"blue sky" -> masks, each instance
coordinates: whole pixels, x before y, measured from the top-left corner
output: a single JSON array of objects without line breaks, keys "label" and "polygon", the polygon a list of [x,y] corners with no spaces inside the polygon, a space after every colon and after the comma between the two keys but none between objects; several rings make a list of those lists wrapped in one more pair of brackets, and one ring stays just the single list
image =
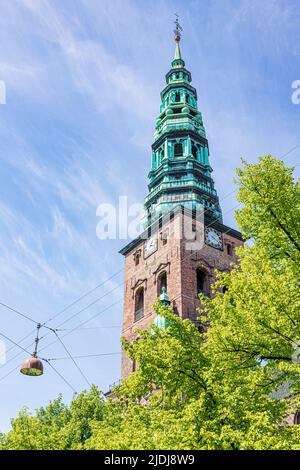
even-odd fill
[{"label": "blue sky", "polygon": [[[288,165],[298,164],[300,155],[300,147],[285,155],[300,142],[300,105],[291,104],[292,82],[300,78],[300,52],[299,37],[300,13],[298,0],[180,0],[176,1],[140,0],[0,0],[0,79],[5,81],[7,92],[6,105],[0,105],[0,300],[41,321],[45,321],[81,295],[119,271],[111,280],[59,316],[51,325],[56,326],[98,298],[104,297],[65,324],[63,328],[72,328],[99,312],[98,316],[84,326],[110,327],[79,330],[68,335],[64,342],[73,355],[119,352],[122,310],[123,259],[118,253],[125,240],[99,240],[96,236],[96,207],[103,202],[116,204],[120,195],[127,195],[130,202],[141,202],[145,196],[153,130],[160,103],[160,92],[174,52],[173,30],[174,12],[179,13],[184,31],[181,48],[186,65],[192,74],[210,145],[211,162],[226,224],[236,227],[234,218],[235,194],[223,199],[234,187],[232,180],[241,156],[252,162],[260,155],[271,153],[284,159]],[[27,355],[15,347],[7,355],[8,363],[0,366],[0,430],[8,430],[9,420],[25,404],[32,410],[62,392],[66,401],[72,397],[72,390],[47,366],[45,375],[36,379],[21,376],[16,367]],[[89,380],[104,390],[120,376],[120,355],[78,360]],[[1,307],[1,331],[17,341],[32,330],[32,323]],[[87,386],[70,360],[53,363],[77,391]],[[66,355],[61,345],[56,343],[43,351],[44,358],[62,357]],[[56,338],[49,335],[40,342],[44,348]],[[26,349],[35,338],[32,333],[22,344]]]}]

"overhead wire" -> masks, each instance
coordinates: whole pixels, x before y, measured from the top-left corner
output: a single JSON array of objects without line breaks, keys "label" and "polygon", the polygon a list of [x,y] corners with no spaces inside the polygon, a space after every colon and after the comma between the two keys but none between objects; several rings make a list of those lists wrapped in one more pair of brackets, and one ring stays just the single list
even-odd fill
[{"label": "overhead wire", "polygon": [[[120,299],[112,304],[102,311],[95,314],[95,315],[81,323],[76,327],[72,328],[69,330],[67,332],[63,337],[67,336],[67,335],[73,333],[71,332],[75,331],[88,322],[92,320],[113,306],[119,303],[122,299]],[[64,324],[69,321],[77,315],[88,308],[89,307],[82,309],[74,314],[68,319],[65,320],[56,327],[58,328]],[[57,342],[57,340],[55,340],[44,347],[44,348],[40,349],[40,352],[41,351],[49,347]],[[230,212],[240,205],[241,204],[238,204],[224,213],[226,214]],[[125,283],[123,282],[115,288],[111,290],[115,290],[117,288],[122,286]],[[226,197],[235,192],[237,190],[234,190],[227,194]],[[211,224],[219,219],[214,219],[208,226],[213,225]],[[6,374],[6,375],[0,378],[0,381],[10,374]],[[109,293],[104,294],[104,296],[100,297],[100,299],[104,297],[110,293],[111,291],[107,292]],[[19,354],[13,357],[12,360],[16,357],[20,355]],[[46,337],[49,333],[43,336]]]},{"label": "overhead wire", "polygon": [[12,343],[16,346],[18,347],[28,354],[31,354],[28,350],[19,345],[19,344],[3,333],[0,332],[0,336],[4,337],[4,338]]},{"label": "overhead wire", "polygon": [[[72,328],[66,332],[66,334],[62,336],[64,337],[70,334],[75,331],[79,328],[95,318],[106,311],[113,306],[119,303],[122,299],[119,299],[119,300],[110,305],[105,309],[102,311],[97,313],[91,317],[77,325],[77,327]],[[87,309],[82,309],[74,314],[70,317],[71,318],[65,320],[56,327],[58,328],[69,321],[70,319]],[[47,348],[56,343],[59,340],[55,340],[46,345],[39,350],[42,351]],[[240,204],[236,205],[227,211],[224,215],[236,209]],[[237,191],[233,190],[224,197],[227,197]],[[208,226],[208,227],[218,220],[219,219],[214,219]],[[0,381],[2,381],[9,373],[4,376],[0,377]],[[123,282],[115,288],[114,289],[120,287],[125,283]],[[41,338],[41,339],[49,335],[49,332]],[[107,296],[106,295],[111,292],[110,290],[109,292],[105,294],[101,297]],[[12,360],[18,356],[21,354],[18,354],[12,358]],[[188,254],[184,259],[189,256]],[[33,343],[27,347],[30,347],[34,342]],[[208,210],[204,211],[202,212],[204,213]],[[230,231],[231,229],[227,230]]]},{"label": "overhead wire", "polygon": [[[107,307],[103,310],[99,312],[98,312],[92,317],[82,322],[77,326],[79,327],[85,324],[89,321],[95,318],[106,311],[110,308],[119,303],[122,299],[118,299],[118,300]],[[16,370],[17,370],[19,366],[18,365],[12,369],[7,373],[4,376],[0,377],[0,382],[10,375]],[[57,342],[58,342],[59,338],[41,348],[39,351],[39,353]],[[72,332],[78,328],[76,327],[75,327],[62,336],[64,337],[67,336]],[[20,353],[16,354],[13,359],[20,355]],[[42,339],[43,337],[39,338]],[[46,362],[48,363],[47,359]],[[35,342],[31,343],[34,344],[34,343]]]},{"label": "overhead wire", "polygon": [[58,334],[54,329],[54,333],[58,339],[64,349],[70,358],[81,375],[90,387],[91,387],[91,384],[84,373],[75,360],[75,359],[71,354]]},{"label": "overhead wire", "polygon": [[[121,269],[105,281],[104,281],[83,295],[60,311],[41,325],[44,326],[58,316],[70,308],[78,302],[103,285],[124,270]],[[120,300],[112,304],[107,308],[88,319],[79,325],[79,326],[69,330],[63,337],[66,336],[76,330],[82,325],[86,323],[105,311],[109,308],[119,303],[121,299]],[[20,312],[4,303],[0,302],[0,306],[1,305],[17,313],[31,321],[35,323],[39,323],[34,320],[28,316]],[[282,158],[288,155],[298,148],[300,147],[300,144],[298,144],[292,148],[281,157]],[[71,319],[75,316],[90,307],[88,306],[80,311],[73,315],[58,326],[58,327]],[[236,192],[238,190],[234,188],[234,190],[225,195],[220,202]],[[11,371],[4,376],[0,378],[0,382],[1,381],[16,369],[17,367]],[[13,341],[15,347],[17,346],[27,352],[28,351],[17,343]],[[30,333],[23,338],[18,342],[21,342],[27,338],[31,333]],[[44,349],[52,345],[55,341],[41,349]],[[230,212],[236,208],[237,206],[233,208],[226,212],[226,213]],[[294,166],[296,167],[300,165],[300,162]],[[120,287],[123,283],[122,284],[116,287]],[[226,233],[232,229],[229,229]],[[6,338],[11,341],[8,337]],[[70,387],[74,390],[72,386]],[[92,304],[96,303],[96,301],[93,303]],[[13,359],[16,357],[15,355]],[[206,211],[202,212],[205,213]]]},{"label": "overhead wire", "polygon": [[[105,326],[107,325],[103,325],[99,326],[94,326],[82,328],[77,328],[77,330],[84,330],[101,329],[107,329],[120,328],[123,326],[121,325],[111,325]],[[69,331],[72,329],[70,328],[55,328],[56,331]]]},{"label": "overhead wire", "polygon": [[3,302],[0,301],[0,305],[11,311],[12,311],[20,316],[21,316],[26,319],[36,324],[40,323],[36,321],[32,318],[16,309]]},{"label": "overhead wire", "polygon": [[[122,353],[120,352],[113,352],[111,353],[104,353],[94,354],[82,355],[72,356],[73,359],[77,359],[88,358],[97,357],[108,356],[119,355]],[[67,360],[71,358],[68,356],[64,356],[66,357],[62,357],[43,359],[45,358],[40,357],[41,360],[50,361],[52,361]]]},{"label": "overhead wire", "polygon": [[[93,288],[68,305],[52,317],[51,317],[45,322],[40,325],[46,328],[51,329],[45,325],[73,306],[81,300],[86,297],[112,279],[122,272],[120,269],[111,276]],[[59,327],[65,323],[81,313],[85,310],[91,306],[96,303],[107,295],[120,286],[117,286],[110,291],[106,293],[84,308],[74,314],[67,320],[59,324]],[[16,312],[25,317],[38,324],[40,322],[36,322],[20,312],[13,308],[1,302],[0,301],[0,305],[3,305],[11,310]],[[35,329],[29,332],[29,333],[19,340],[18,344],[22,342],[35,332]],[[6,353],[13,349],[17,345],[14,345],[6,351]],[[26,347],[30,347],[33,343],[32,343]],[[3,352],[0,357],[5,354]],[[15,356],[11,359],[13,359],[17,356]]]},{"label": "overhead wire", "polygon": [[45,362],[49,364],[49,365],[64,382],[71,388],[73,392],[77,393],[76,389],[72,386],[70,382],[57,370],[49,360],[45,359]]},{"label": "overhead wire", "polygon": [[51,317],[43,324],[46,324],[53,320],[70,308],[83,299],[104,285],[104,284],[112,279],[122,272],[123,272],[123,269],[120,269],[108,278],[99,284],[82,295],[77,299],[68,305],[52,317]]},{"label": "overhead wire", "polygon": [[[94,305],[105,297],[110,294],[118,288],[123,286],[123,281],[122,283],[116,286],[109,291],[104,294],[95,300],[85,307],[71,315],[70,317],[66,319],[57,326],[57,328],[58,328],[71,320],[77,316],[84,311],[85,311],[89,308]],[[55,327],[52,329],[56,329]]]},{"label": "overhead wire", "polygon": [[[71,333],[79,327],[85,324],[89,321],[95,318],[100,315],[114,306],[118,304],[122,301],[122,298],[111,304],[103,310],[99,312],[98,312],[90,318],[82,322],[76,327],[66,332],[67,333],[62,336],[64,337],[70,334]],[[0,377],[0,382],[3,380],[12,373],[19,367],[17,366],[4,375],[5,376]],[[39,352],[40,352],[46,349],[57,342],[59,340],[55,340],[50,343],[49,343],[39,350]],[[19,356],[22,353],[18,353],[5,364],[7,364]],[[34,344],[34,341],[28,346],[29,347]],[[44,338],[45,337],[41,337],[40,340]],[[45,336],[49,334],[47,333]]]},{"label": "overhead wire", "polygon": [[[72,329],[68,331],[62,336],[63,338],[67,336],[78,329],[81,326],[92,320],[111,308],[112,307],[118,304],[122,301],[122,298],[121,298],[111,304],[103,310],[97,313],[91,317],[85,320],[78,325]],[[42,348],[39,350],[42,351],[49,347],[57,342],[57,340],[54,340],[54,341],[46,345]],[[0,379],[1,381],[1,377]]]},{"label": "overhead wire", "polygon": [[[42,326],[44,326],[51,321],[83,299],[102,286],[107,282],[119,274],[124,270],[120,269],[107,279],[88,291],[82,295],[74,301],[55,314],[54,316],[49,318],[46,322],[42,323]],[[40,323],[34,319],[3,302],[0,302],[0,304],[6,308],[16,313],[34,323],[36,324]],[[74,314],[75,317],[77,315],[91,306],[118,287],[124,284],[123,283],[118,286],[102,296],[84,308]],[[279,158],[283,158],[291,153],[295,150],[300,147],[300,143],[293,147]],[[230,195],[231,195],[237,191],[237,189],[235,189],[225,195],[220,202],[224,200]],[[36,330],[31,330],[33,331],[29,333],[19,341],[19,343],[26,339],[30,334]],[[300,162],[294,166],[296,167],[300,165]],[[236,208],[230,209],[227,213]],[[74,317],[72,316],[71,316],[68,321]],[[202,212],[205,213],[208,209]],[[12,348],[8,349],[11,350]]]},{"label": "overhead wire", "polygon": [[[67,332],[63,337],[67,336],[67,335],[73,333],[71,332],[75,331],[88,322],[92,320],[113,306],[119,303],[122,299],[119,299],[119,300],[115,302],[102,311],[97,313],[90,318],[81,323],[76,327],[72,328],[69,330]],[[74,314],[68,319],[65,320],[56,327],[58,328],[64,324],[69,321],[77,315],[88,308],[87,306],[86,308],[82,309]],[[49,347],[57,342],[59,340],[56,340],[43,347],[39,350],[41,351]],[[227,211],[224,215],[236,209],[241,204],[237,204],[237,205]],[[208,227],[218,220],[219,219],[214,219],[209,225],[208,223]],[[224,197],[226,197],[235,192],[237,190],[233,190]],[[0,378],[0,382],[1,381],[11,373],[9,373],[4,376]],[[104,296],[100,297],[98,301],[110,293],[111,291],[107,292],[109,293],[104,294]],[[123,286],[124,282],[118,286],[115,288],[111,290],[114,290],[117,288]],[[18,356],[20,355],[18,354],[12,358],[12,360]],[[45,334],[41,339],[48,335],[49,333]],[[230,231],[231,231],[230,227],[226,233]],[[190,255],[187,255],[184,259],[188,257]],[[34,344],[34,342],[30,344]],[[203,213],[206,212],[205,210]],[[88,295],[87,293],[85,296]],[[51,328],[48,329],[52,330]],[[13,372],[15,369],[14,367]],[[91,303],[94,304],[94,302]]]},{"label": "overhead wire", "polygon": [[[37,330],[35,329],[34,329],[29,332],[29,333],[19,340],[17,342],[18,346],[21,343],[30,336]],[[9,352],[17,346],[15,345],[12,346],[6,350],[4,352],[0,353],[0,359],[3,355],[4,356]],[[30,346],[31,345],[27,346],[30,347]]]}]

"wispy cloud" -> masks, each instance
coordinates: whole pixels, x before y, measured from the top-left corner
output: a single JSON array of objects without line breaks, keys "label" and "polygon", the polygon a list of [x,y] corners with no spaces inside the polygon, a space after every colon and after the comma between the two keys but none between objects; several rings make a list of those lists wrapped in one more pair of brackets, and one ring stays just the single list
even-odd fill
[{"label": "wispy cloud", "polygon": [[[96,207],[103,202],[117,203],[119,195],[127,195],[131,202],[140,202],[147,191],[147,175],[150,165],[152,134],[160,102],[159,94],[165,84],[164,75],[170,65],[174,46],[172,40],[172,15],[175,10],[181,15],[184,28],[182,51],[198,91],[199,103],[208,133],[216,186],[222,197],[233,188],[232,177],[241,155],[254,160],[258,154],[271,151],[279,156],[297,143],[299,126],[299,107],[291,105],[289,84],[299,76],[294,59],[299,53],[297,1],[247,1],[193,0],[186,2],[182,0],[158,2],[131,0],[75,0],[71,2],[58,0],[12,0],[1,2],[0,31],[0,80],[6,80],[8,105],[0,107],[0,298],[38,318],[46,318],[121,268],[122,262],[117,252],[122,242],[99,241],[96,237]],[[26,382],[20,394],[17,376],[12,374],[1,391],[2,402],[10,403],[6,410],[0,409],[0,416],[6,420],[25,402],[34,408],[64,387],[51,376],[52,384],[39,390]],[[99,331],[86,337],[70,335],[68,346],[81,354],[84,348],[107,351],[119,349],[119,336],[111,333],[101,336]],[[118,376],[119,359],[113,362],[91,364],[92,378],[104,388]],[[29,325],[1,309],[2,329],[15,338],[22,337]],[[120,323],[122,302],[117,307],[106,312],[101,321],[107,324]],[[118,297],[116,292],[82,314],[82,319],[106,307]],[[106,283],[92,298],[105,293],[123,281],[121,276]],[[233,196],[222,203],[225,212],[236,204]],[[295,151],[286,162],[296,162],[300,154]],[[232,210],[226,217],[226,223],[234,223]],[[77,382],[77,375],[70,373],[70,380]]]}]

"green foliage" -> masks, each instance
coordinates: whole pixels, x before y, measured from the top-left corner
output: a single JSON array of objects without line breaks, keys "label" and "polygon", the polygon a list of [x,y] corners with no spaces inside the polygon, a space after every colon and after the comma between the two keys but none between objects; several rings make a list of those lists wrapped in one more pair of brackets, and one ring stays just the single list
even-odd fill
[{"label": "green foliage", "polygon": [[259,163],[250,165],[243,162],[243,167],[237,170],[237,182],[239,186],[238,200],[245,205],[236,215],[239,227],[246,239],[251,238],[255,241],[255,245],[266,249],[270,258],[275,258],[291,260],[299,267],[300,255],[300,181],[294,181],[293,176],[294,168],[286,168],[283,162],[267,154],[267,156],[259,159]]},{"label": "green foliage", "polygon": [[64,405],[60,397],[32,416],[24,408],[12,422],[12,430],[0,438],[1,448],[12,449],[261,449],[300,449],[300,426],[287,426],[288,415],[297,408],[300,389],[299,363],[294,361],[300,339],[299,296],[299,183],[293,182],[293,171],[271,156],[267,156],[254,165],[244,164],[238,172],[239,200],[245,205],[236,215],[244,237],[252,240],[250,245],[238,249],[239,263],[228,273],[219,273],[214,288],[214,295],[212,299],[201,296],[203,307],[199,313],[205,327],[201,332],[188,320],[180,320],[171,309],[158,302],[154,307],[156,313],[166,317],[168,327],[160,328],[153,325],[150,331],[140,331],[138,340],[129,343],[123,339],[123,347],[129,357],[137,363],[138,369],[114,391],[115,399],[104,400],[96,387],[75,397],[69,406]]},{"label": "green foliage", "polygon": [[94,385],[89,392],[83,392],[75,397],[69,406],[63,405],[61,395],[48,405],[37,410],[35,416],[31,415],[25,407],[16,418],[11,421],[12,429],[8,434],[2,436],[0,448],[29,450],[40,449],[61,449],[80,448],[91,435],[92,424],[93,420],[101,420],[103,416],[105,406],[101,394]]},{"label": "green foliage", "polygon": [[[273,385],[279,386],[282,382],[291,381],[293,392],[300,393],[299,364],[293,361],[300,344],[300,293],[299,289],[300,233],[300,191],[299,182],[295,183],[292,177],[292,169],[285,168],[283,163],[267,155],[256,165],[245,165],[238,171],[240,188],[238,198],[245,205],[237,214],[238,221],[245,237],[253,238],[254,244],[238,250],[239,266],[226,274],[220,274],[214,288],[216,296],[211,300],[203,299],[212,328],[208,330],[208,341],[221,353],[224,361],[234,361],[239,366],[255,368],[256,363],[266,362],[266,370],[273,381]],[[220,288],[227,286],[226,294],[221,294]]]},{"label": "green foliage", "polygon": [[115,392],[120,396],[124,395],[128,399],[135,401],[142,398],[151,393],[154,384],[161,391],[154,395],[156,402],[158,399],[164,408],[175,401],[181,400],[183,389],[186,397],[198,396],[203,386],[201,378],[198,373],[199,369],[204,369],[210,365],[202,350],[202,339],[197,329],[189,320],[181,320],[175,316],[171,308],[165,306],[158,301],[154,308],[156,313],[166,317],[169,327],[161,329],[153,325],[151,331],[139,330],[139,340],[129,343],[123,340],[123,347],[130,358],[138,363],[138,370],[127,379]]}]

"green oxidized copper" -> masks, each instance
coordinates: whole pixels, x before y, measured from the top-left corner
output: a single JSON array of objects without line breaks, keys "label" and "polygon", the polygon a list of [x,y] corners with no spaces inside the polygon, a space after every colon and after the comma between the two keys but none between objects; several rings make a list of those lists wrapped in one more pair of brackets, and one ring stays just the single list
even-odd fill
[{"label": "green oxidized copper", "polygon": [[159,297],[160,301],[165,305],[170,305],[170,299],[168,293],[167,295],[166,287],[162,287],[162,292],[160,296]]},{"label": "green oxidized copper", "polygon": [[152,152],[151,169],[149,173],[149,192],[145,199],[145,216],[144,223],[145,227],[149,226],[158,218],[171,210],[174,206],[179,204],[193,208],[201,206],[211,211],[215,219],[222,221],[222,215],[214,182],[211,176],[212,170],[209,159],[209,148],[201,113],[198,109],[197,96],[197,90],[191,85],[192,75],[185,67],[180,48],[181,26],[176,18],[175,41],[175,52],[171,68],[166,75],[166,86],[161,93],[161,103],[160,112],[156,122]]},{"label": "green oxidized copper", "polygon": [[[162,329],[166,329],[169,325],[169,323],[165,316],[161,315],[162,314],[157,314],[155,317],[154,322],[153,322],[156,327]],[[163,286],[161,295],[159,297],[160,301],[165,305],[170,305],[170,299],[168,293],[167,295],[166,287],[164,287]]]},{"label": "green oxidized copper", "polygon": [[153,322],[156,327],[160,329],[166,329],[169,325],[168,321],[167,320],[164,316],[160,315],[156,315],[156,316]]},{"label": "green oxidized copper", "polygon": [[[160,314],[157,314],[155,317],[153,322],[156,327],[160,329],[166,329],[169,325],[169,323],[165,316]],[[167,306],[171,304],[170,300],[168,293],[167,295],[166,287],[162,287],[162,292],[159,298],[162,303],[162,304]],[[152,332],[153,333],[154,333],[153,329]]]}]

